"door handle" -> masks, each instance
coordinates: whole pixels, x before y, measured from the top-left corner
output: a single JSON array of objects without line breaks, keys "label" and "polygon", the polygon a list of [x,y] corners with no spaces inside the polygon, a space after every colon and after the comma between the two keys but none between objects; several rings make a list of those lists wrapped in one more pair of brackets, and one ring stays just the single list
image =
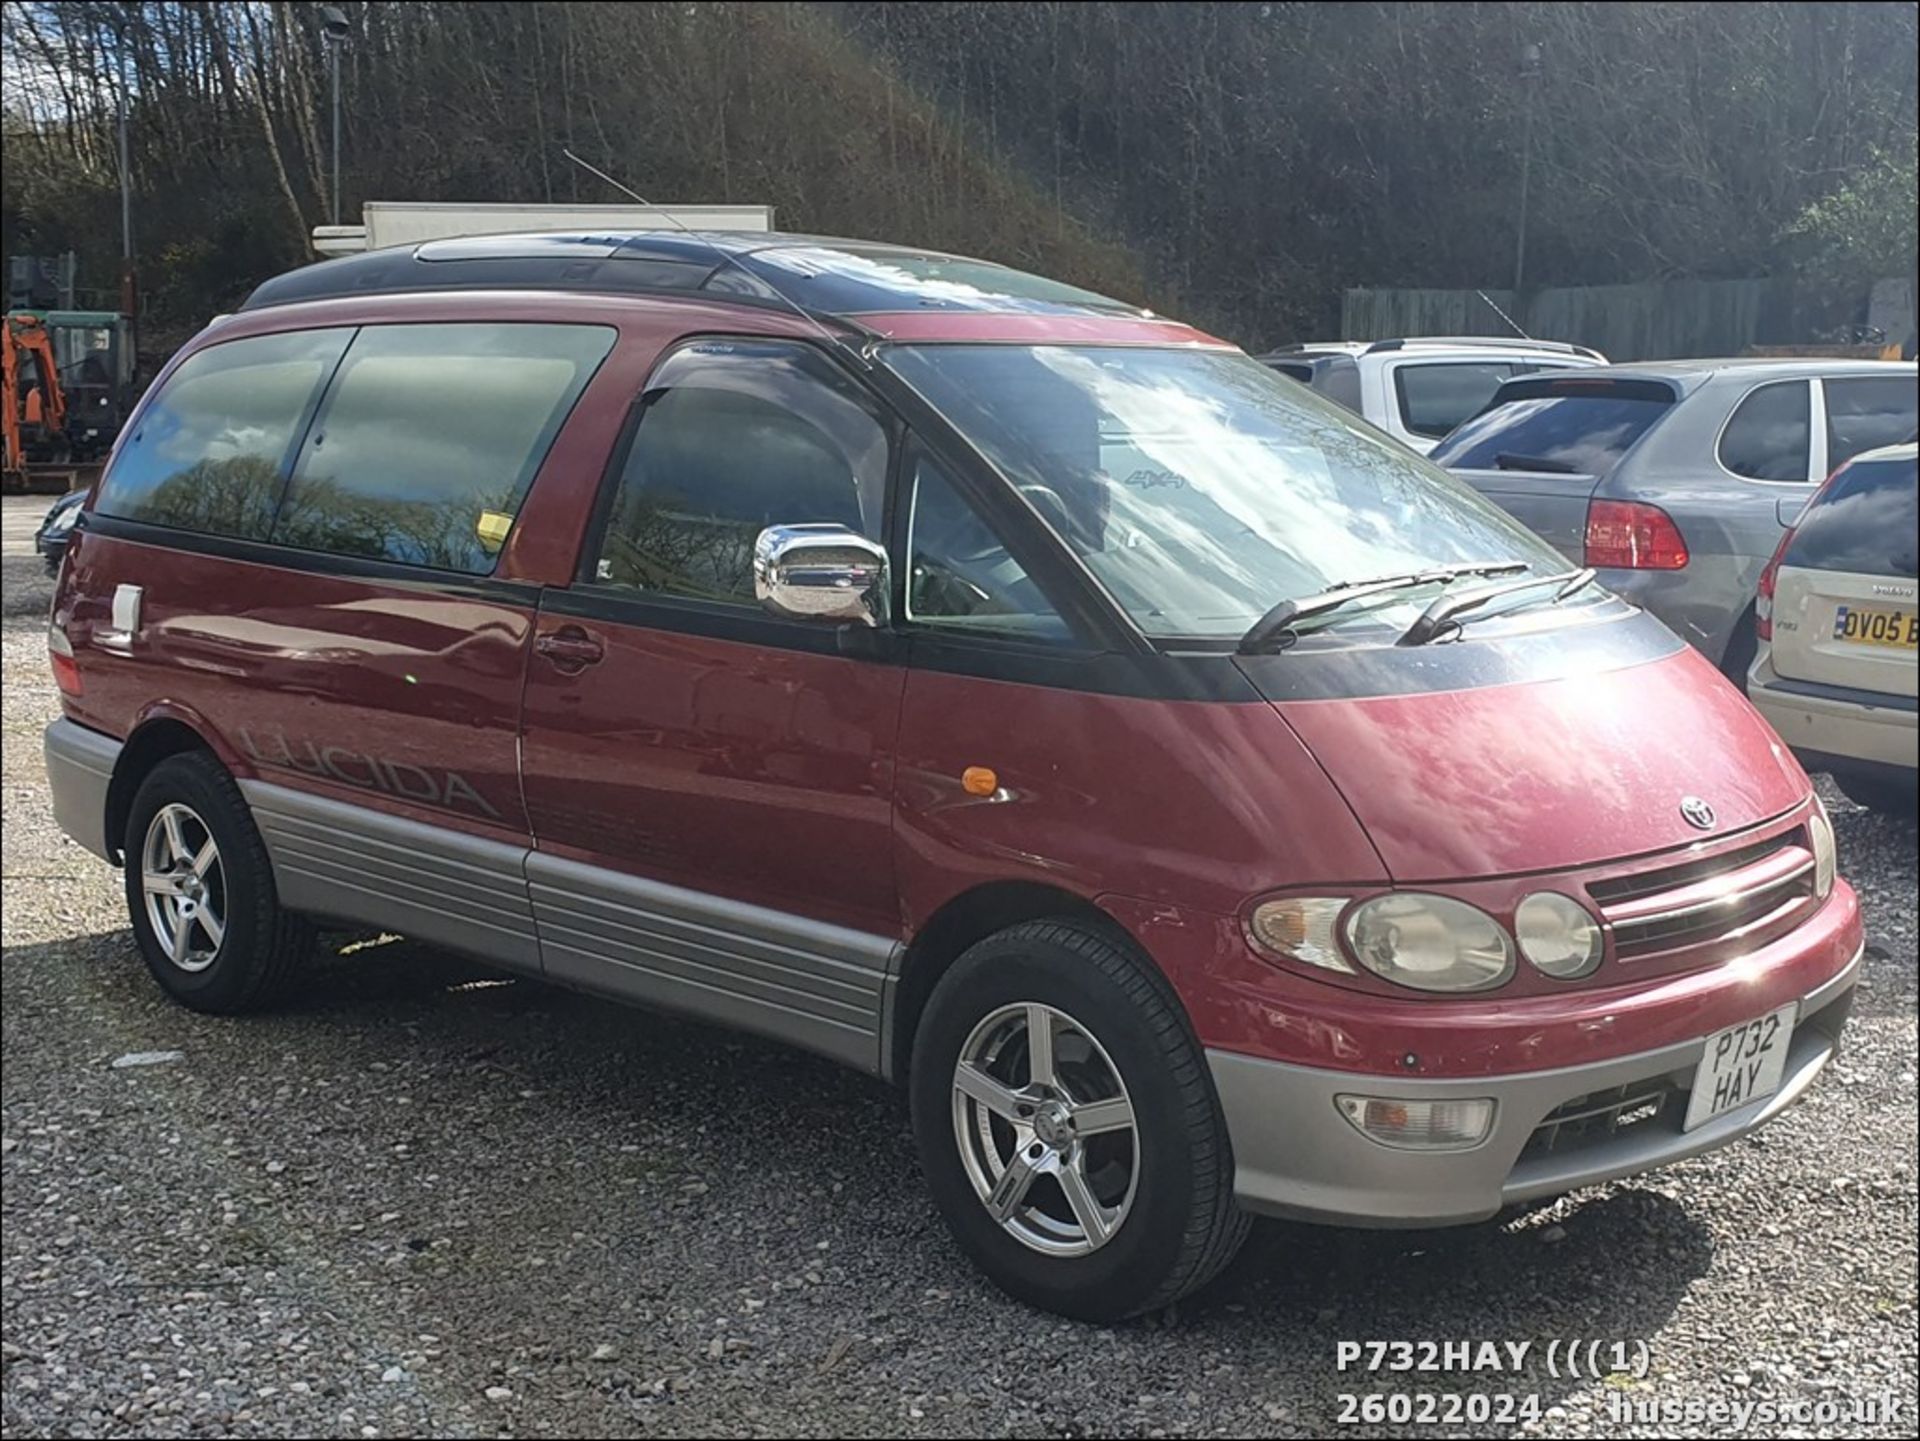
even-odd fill
[{"label": "door handle", "polygon": [[540,636],[535,643],[535,650],[562,671],[572,673],[598,662],[604,657],[604,648],[601,642],[581,628],[569,625],[549,634]]}]

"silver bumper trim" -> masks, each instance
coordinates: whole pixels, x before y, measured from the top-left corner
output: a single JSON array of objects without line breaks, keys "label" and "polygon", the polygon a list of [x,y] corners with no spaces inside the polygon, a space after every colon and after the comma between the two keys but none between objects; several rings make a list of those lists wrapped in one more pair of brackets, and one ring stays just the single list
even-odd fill
[{"label": "silver bumper trim", "polygon": [[117,848],[107,836],[107,800],[111,781],[123,747],[118,740],[61,717],[50,724],[44,732],[44,755],[55,819],[65,833],[91,853],[111,862],[118,863]]},{"label": "silver bumper trim", "polygon": [[[1417,1079],[1308,1068],[1218,1051],[1206,1053],[1236,1153],[1236,1200],[1252,1212],[1351,1226],[1418,1227],[1472,1223],[1493,1216],[1506,1206],[1651,1170],[1728,1144],[1770,1120],[1801,1097],[1835,1053],[1847,1011],[1841,1009],[1821,1027],[1808,1022],[1850,997],[1861,968],[1858,950],[1844,969],[1801,1000],[1785,1073],[1776,1093],[1684,1133],[1660,1121],[1623,1129],[1600,1143],[1522,1157],[1535,1130],[1552,1111],[1580,1097],[1662,1078],[1688,1083],[1705,1050],[1705,1036],[1660,1049],[1579,1066],[1488,1077]],[[1366,1139],[1345,1120],[1333,1102],[1340,1092],[1426,1099],[1491,1097],[1497,1106],[1488,1138],[1471,1150],[1426,1153],[1385,1147]]]}]

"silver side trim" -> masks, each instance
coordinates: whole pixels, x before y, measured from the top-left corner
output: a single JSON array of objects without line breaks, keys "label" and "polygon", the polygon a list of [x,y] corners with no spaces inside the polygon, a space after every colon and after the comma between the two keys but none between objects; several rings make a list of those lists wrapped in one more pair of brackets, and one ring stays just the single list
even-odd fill
[{"label": "silver side trim", "polygon": [[888,938],[533,852],[525,864],[546,974],[557,981],[631,1001],[682,1012],[814,1050],[870,1073],[880,1071],[883,995],[899,944]]},{"label": "silver side trim", "polygon": [[508,968],[540,974],[540,953],[523,872],[527,847],[492,841],[264,782],[244,780],[239,783],[268,849],[282,903],[296,911],[394,930],[412,938],[472,954]]},{"label": "silver side trim", "polygon": [[44,732],[43,749],[55,820],[66,834],[91,853],[112,863],[118,863],[117,846],[106,834],[108,790],[123,747],[120,741],[61,717],[50,724]]}]

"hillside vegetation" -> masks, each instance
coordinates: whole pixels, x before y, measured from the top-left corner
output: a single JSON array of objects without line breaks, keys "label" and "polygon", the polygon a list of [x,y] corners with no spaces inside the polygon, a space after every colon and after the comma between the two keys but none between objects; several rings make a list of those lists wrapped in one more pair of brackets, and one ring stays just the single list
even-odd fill
[{"label": "hillside vegetation", "polygon": [[[1527,279],[1535,285],[1777,273],[1808,266],[1840,283],[1913,270],[1916,6],[1896,3],[1345,4],[995,3],[828,4],[412,3],[347,4],[345,219],[366,199],[622,201],[560,155],[568,145],[654,200],[771,203],[782,228],[903,240],[998,258],[1173,312],[1252,344],[1329,331],[1350,285],[1506,285],[1512,278],[1522,144],[1533,116]],[[136,249],[153,316],[192,326],[267,275],[306,260],[309,227],[327,219],[328,88],[313,4],[6,3],[4,237],[9,254],[80,250],[85,280],[111,295],[120,229],[113,98],[121,60],[129,73]]]}]

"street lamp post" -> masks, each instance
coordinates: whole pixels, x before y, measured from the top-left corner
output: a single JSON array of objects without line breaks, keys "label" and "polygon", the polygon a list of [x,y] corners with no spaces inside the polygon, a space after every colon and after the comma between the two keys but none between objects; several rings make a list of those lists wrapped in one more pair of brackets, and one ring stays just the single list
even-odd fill
[{"label": "street lamp post", "polygon": [[328,50],[330,61],[332,146],[331,167],[331,224],[340,225],[341,205],[341,182],[340,178],[341,140],[340,53],[351,31],[345,15],[336,5],[324,5],[320,7],[323,42]]},{"label": "street lamp post", "polygon": [[1523,141],[1519,191],[1513,289],[1516,307],[1519,303],[1524,279],[1531,158],[1536,94],[1542,51],[1539,43],[1529,42],[1522,46],[1519,55],[1521,73],[1526,79],[1525,113],[1523,119]]}]

